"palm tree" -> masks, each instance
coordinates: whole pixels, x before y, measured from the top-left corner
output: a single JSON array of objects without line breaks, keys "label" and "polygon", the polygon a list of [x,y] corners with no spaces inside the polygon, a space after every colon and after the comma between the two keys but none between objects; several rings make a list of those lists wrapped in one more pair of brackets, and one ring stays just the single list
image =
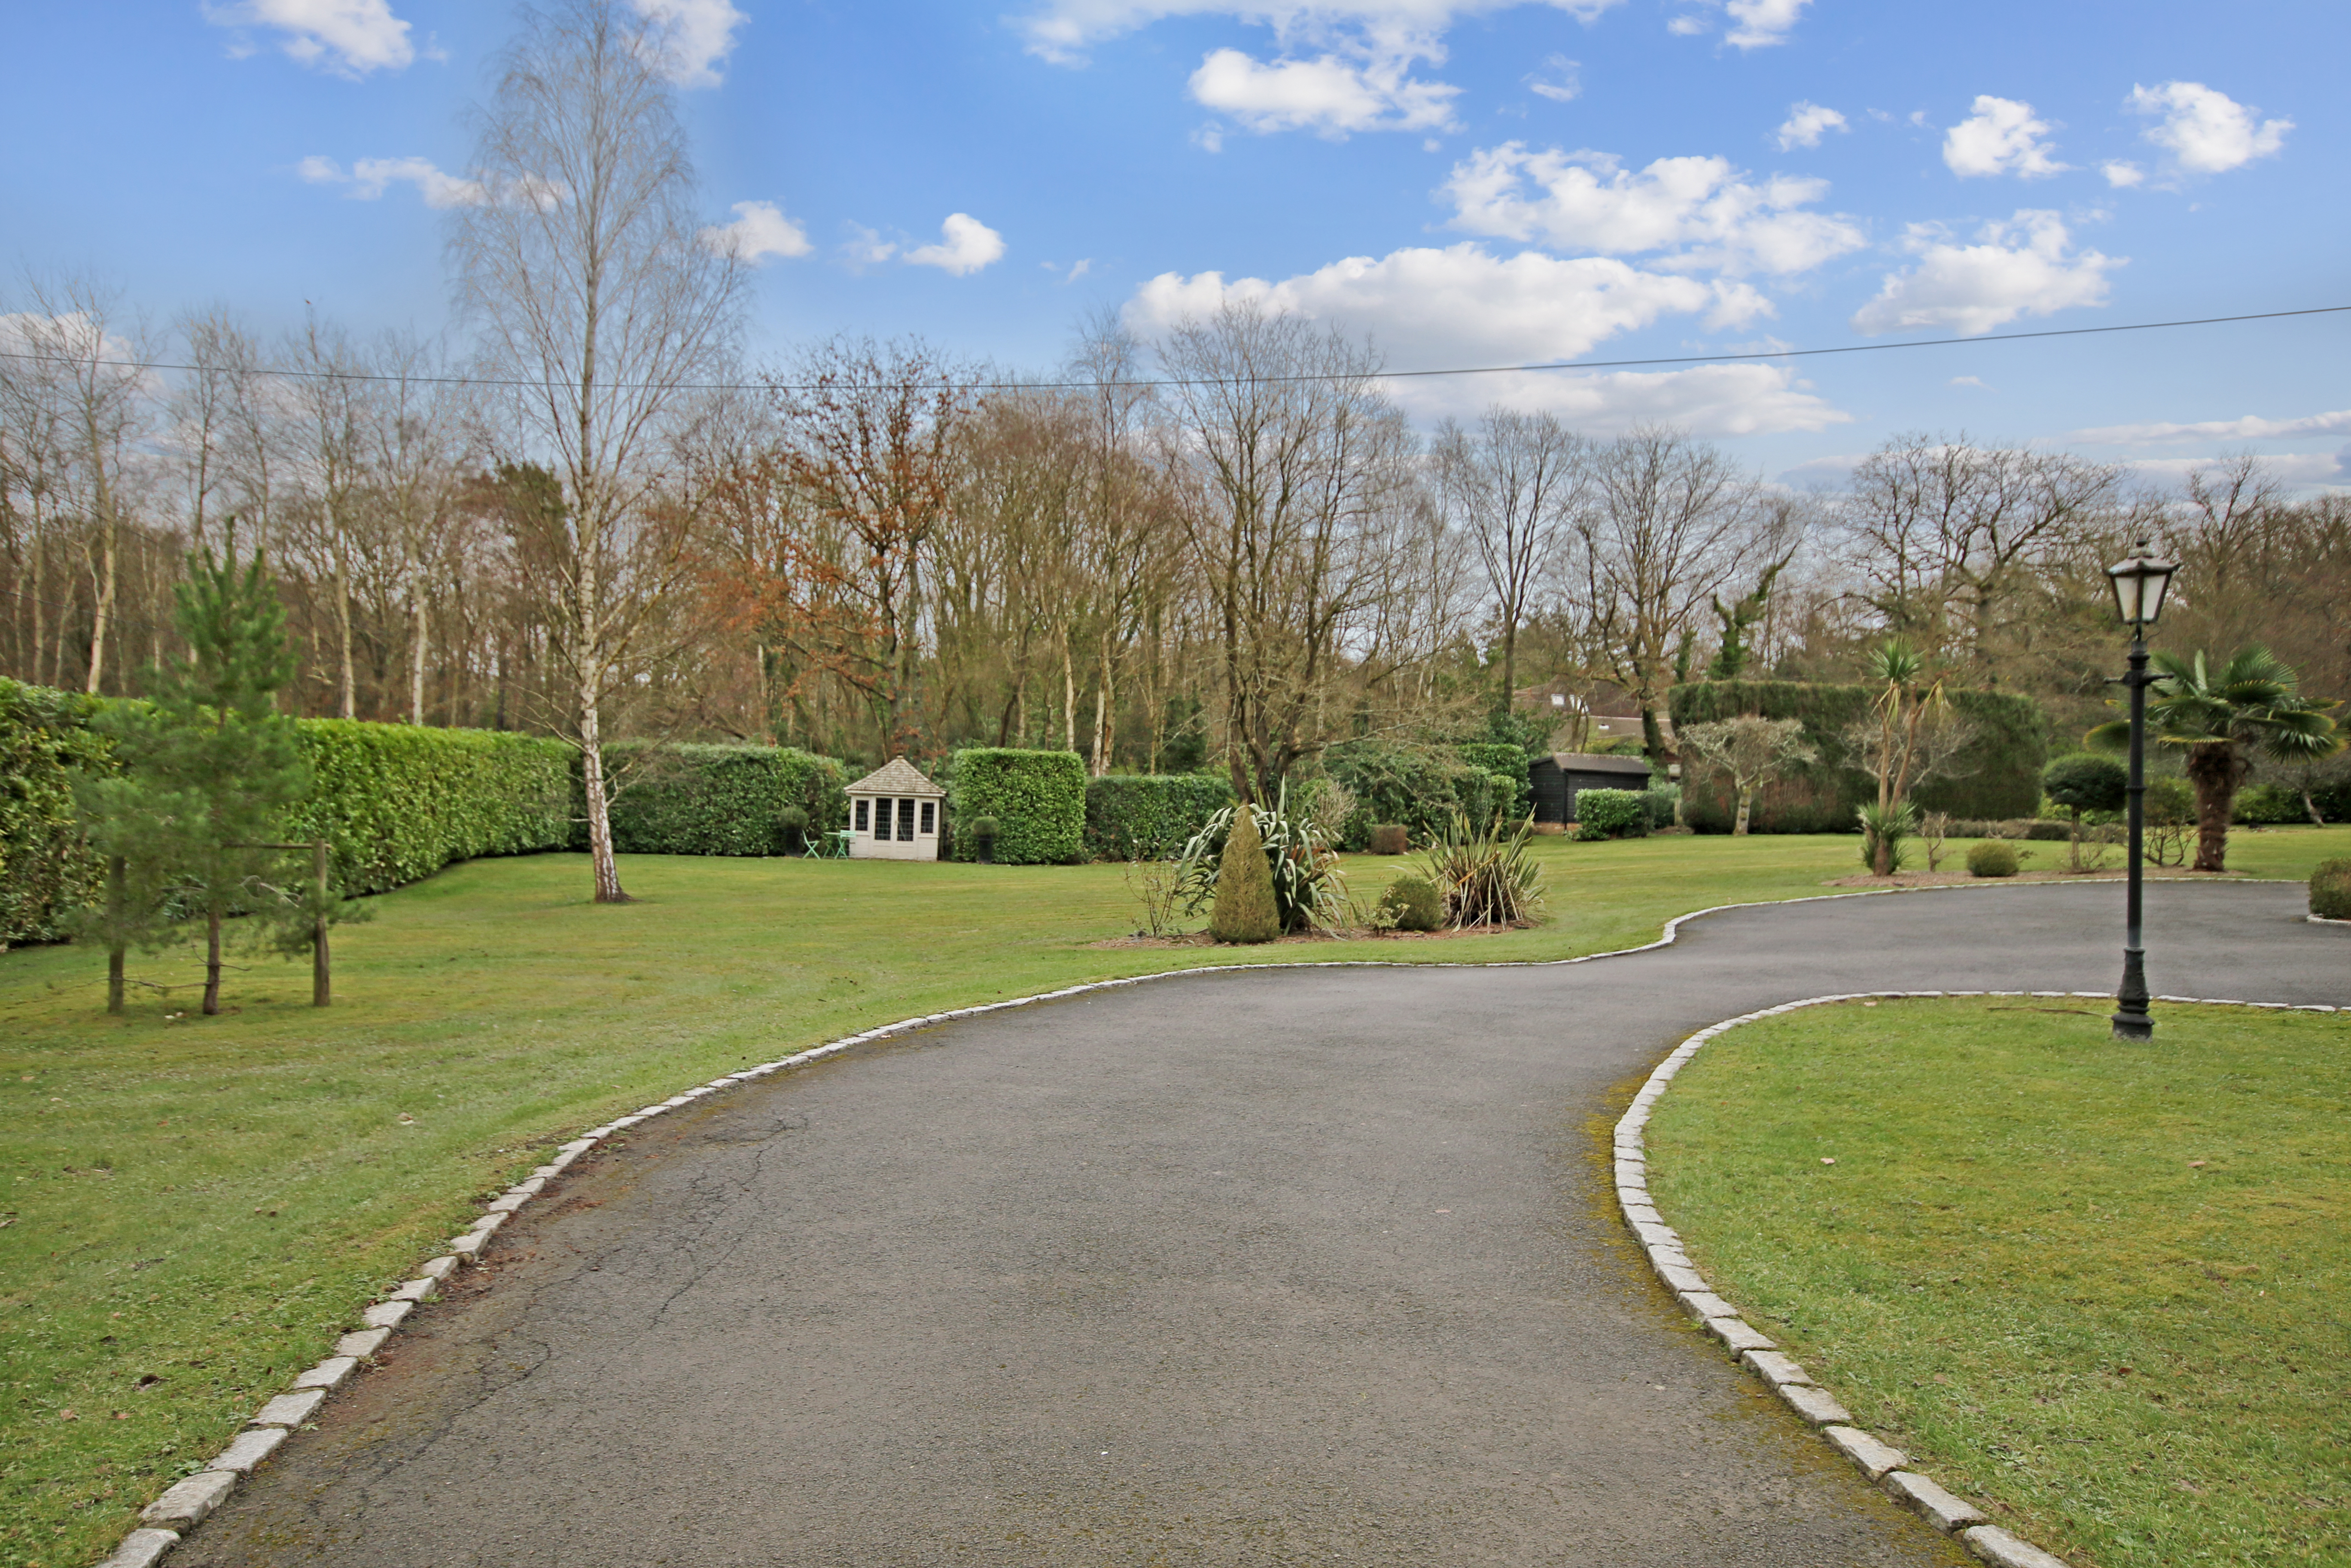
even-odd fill
[{"label": "palm tree", "polygon": [[[2215,675],[2200,650],[2190,658],[2160,652],[2151,661],[2159,673],[2149,690],[2147,717],[2150,731],[2159,743],[2185,748],[2187,775],[2196,792],[2199,845],[2193,870],[2223,872],[2226,839],[2237,790],[2251,771],[2254,751],[2284,762],[2322,758],[2342,749],[2346,741],[2327,712],[2334,706],[2301,696],[2296,673],[2262,646],[2241,648]],[[2127,746],[2128,722],[2117,720],[2091,730],[2086,740],[2103,749]]]}]

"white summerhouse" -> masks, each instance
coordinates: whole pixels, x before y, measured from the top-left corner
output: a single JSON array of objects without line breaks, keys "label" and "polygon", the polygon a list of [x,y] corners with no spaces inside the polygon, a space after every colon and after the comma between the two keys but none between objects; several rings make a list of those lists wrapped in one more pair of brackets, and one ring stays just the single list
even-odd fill
[{"label": "white summerhouse", "polygon": [[901,757],[847,788],[851,828],[850,852],[852,857],[936,861],[939,857],[940,831],[943,825],[945,792]]}]

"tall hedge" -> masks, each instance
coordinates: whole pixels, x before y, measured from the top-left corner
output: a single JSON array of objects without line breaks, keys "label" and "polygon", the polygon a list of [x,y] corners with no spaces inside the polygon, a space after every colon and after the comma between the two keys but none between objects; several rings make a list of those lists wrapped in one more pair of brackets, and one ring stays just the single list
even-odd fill
[{"label": "tall hedge", "polygon": [[780,853],[789,849],[777,817],[788,806],[806,811],[811,834],[843,828],[847,823],[846,771],[839,761],[795,748],[745,745],[619,743],[604,747],[608,769],[621,783],[610,810],[615,847],[620,852],[755,856]]},{"label": "tall hedge", "polygon": [[[1851,726],[1868,716],[1876,687],[1782,682],[1722,681],[1687,684],[1671,688],[1669,708],[1675,726],[1718,721],[1745,714],[1801,720],[1818,758],[1758,790],[1750,831],[1758,832],[1855,832],[1857,807],[1875,797],[1875,782],[1851,754],[1844,735]],[[1979,819],[2021,818],[2037,813],[2047,747],[2043,719],[2038,705],[2026,698],[1997,693],[1955,691],[1947,693],[1952,710],[1976,730],[1964,774],[1933,780],[1912,793],[1919,809]],[[1684,776],[1682,821],[1701,831],[1728,831],[1735,815],[1735,794],[1721,777]]]},{"label": "tall hedge", "polygon": [[0,678],[0,950],[16,944],[57,940],[62,935],[61,923],[96,887],[100,867],[83,843],[74,808],[73,779],[79,770],[110,768],[108,742],[86,727],[98,705],[94,698]]},{"label": "tall hedge", "polygon": [[[972,747],[954,754],[950,789],[951,822],[965,827],[984,815],[998,824],[991,855],[998,863],[1075,863],[1085,857],[1088,781],[1084,763],[1075,752]],[[954,834],[954,854],[962,859],[975,858],[976,846],[966,831]]]},{"label": "tall hedge", "polygon": [[315,778],[310,801],[297,809],[286,830],[288,841],[324,836],[329,840],[342,889],[351,894],[386,891],[421,879],[458,860],[566,848],[573,836],[572,748],[562,742],[506,732],[436,728],[349,720],[304,720],[297,728]]},{"label": "tall hedge", "polygon": [[1221,775],[1198,773],[1176,775],[1121,775],[1092,779],[1087,782],[1085,799],[1085,848],[1091,859],[1120,861],[1170,858],[1217,811],[1235,803],[1235,795],[1228,779]]},{"label": "tall hedge", "polygon": [[1489,773],[1500,775],[1512,781],[1512,791],[1507,801],[1508,814],[1514,820],[1523,820],[1531,809],[1531,759],[1522,747],[1510,742],[1472,742],[1456,747],[1465,763]]}]

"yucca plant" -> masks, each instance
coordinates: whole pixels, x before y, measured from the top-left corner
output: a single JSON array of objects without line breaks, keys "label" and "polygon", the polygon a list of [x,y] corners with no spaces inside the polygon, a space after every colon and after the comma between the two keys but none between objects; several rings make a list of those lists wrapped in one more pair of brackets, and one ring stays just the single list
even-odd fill
[{"label": "yucca plant", "polygon": [[1531,818],[1509,826],[1495,821],[1480,826],[1457,811],[1441,838],[1423,856],[1426,875],[1443,892],[1448,927],[1520,924],[1531,920],[1541,907],[1541,868],[1533,858]]},{"label": "yucca plant", "polygon": [[1888,807],[1865,802],[1856,810],[1863,835],[1862,861],[1875,874],[1889,875],[1901,870],[1905,860],[1904,843],[1916,835],[1919,825],[1917,809],[1906,800]]}]

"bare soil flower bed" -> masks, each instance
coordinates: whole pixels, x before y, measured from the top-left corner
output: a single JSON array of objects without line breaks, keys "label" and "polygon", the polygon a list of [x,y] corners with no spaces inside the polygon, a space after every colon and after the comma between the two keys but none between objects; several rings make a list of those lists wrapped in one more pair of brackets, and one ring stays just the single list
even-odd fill
[{"label": "bare soil flower bed", "polygon": [[[1363,927],[1294,934],[1273,938],[1271,943],[1242,946],[1301,945],[1343,941],[1372,941],[1425,942],[1502,935],[1532,927],[1533,922],[1516,925],[1493,925],[1426,932],[1409,932]],[[1138,934],[1092,943],[1088,946],[1097,949],[1213,947],[1221,946],[1206,932],[1154,936]]]}]

